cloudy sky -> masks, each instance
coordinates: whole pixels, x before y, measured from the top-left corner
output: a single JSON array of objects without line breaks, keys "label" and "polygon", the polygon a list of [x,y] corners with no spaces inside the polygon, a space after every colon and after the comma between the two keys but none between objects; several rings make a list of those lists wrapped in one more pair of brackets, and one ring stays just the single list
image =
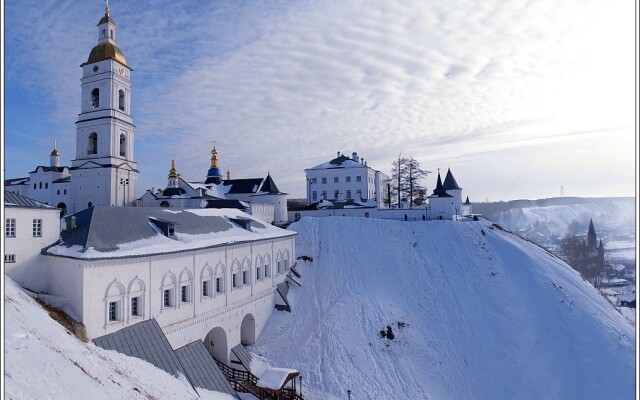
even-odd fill
[{"label": "cloudy sky", "polygon": [[[295,197],[305,197],[304,169],[334,158],[337,152],[358,152],[370,166],[389,174],[392,160],[401,154],[413,156],[434,173],[423,182],[433,190],[436,170],[450,168],[472,202],[559,196],[562,185],[566,196],[633,196],[635,192],[635,37],[634,2],[594,0],[542,1],[384,0],[230,1],[198,2],[183,0],[128,1],[110,0],[111,15],[118,25],[117,41],[133,71],[132,113],[136,127],[135,157],[141,171],[138,190],[164,186],[173,156],[180,174],[189,181],[205,179],[213,139],[217,140],[222,171],[230,169],[234,178],[265,176],[270,171],[280,188]],[[3,160],[6,178],[26,176],[37,165],[46,165],[55,138],[65,166],[75,157],[75,122],[80,109],[80,65],[97,42],[97,23],[104,13],[104,2],[68,0],[4,0],[5,143]]]}]

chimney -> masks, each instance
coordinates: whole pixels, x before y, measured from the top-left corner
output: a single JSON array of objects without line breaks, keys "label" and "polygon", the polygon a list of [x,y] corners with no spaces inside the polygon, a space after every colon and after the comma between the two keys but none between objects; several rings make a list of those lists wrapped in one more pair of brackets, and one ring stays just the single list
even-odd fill
[{"label": "chimney", "polygon": [[352,155],[352,160],[356,162],[358,162],[358,159],[357,152],[353,152]]},{"label": "chimney", "polygon": [[67,231],[71,231],[75,229],[76,225],[76,218],[75,216],[71,216],[66,219],[66,229]]},{"label": "chimney", "polygon": [[361,157],[360,159],[360,163],[364,165],[366,165],[365,160],[365,159]]}]

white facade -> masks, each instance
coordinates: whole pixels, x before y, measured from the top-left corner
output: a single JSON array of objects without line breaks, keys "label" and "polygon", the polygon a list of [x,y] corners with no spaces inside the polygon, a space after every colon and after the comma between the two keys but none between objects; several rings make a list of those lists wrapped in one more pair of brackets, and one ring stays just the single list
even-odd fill
[{"label": "white facade", "polygon": [[76,123],[76,155],[70,166],[60,166],[60,156],[55,147],[51,154],[49,167],[39,166],[29,174],[29,178],[13,179],[5,181],[6,190],[58,207],[65,213],[74,213],[93,206],[131,206],[135,204],[138,170],[134,157],[134,127],[131,115],[131,70],[115,41],[116,27],[108,11],[98,24],[98,43],[92,50],[86,63],[82,64],[81,95],[81,110]]},{"label": "white facade", "polygon": [[5,197],[4,219],[5,231],[3,248],[5,274],[22,286],[36,292],[43,291],[46,287],[46,271],[41,254],[42,249],[55,243],[59,239],[60,225],[60,210],[53,207],[27,207],[8,204]]},{"label": "white facade", "polygon": [[[240,325],[246,315],[251,314],[255,321],[252,344],[260,334],[273,310],[276,302],[276,284],[284,282],[294,259],[295,246],[293,237],[288,237],[166,255],[104,260],[86,260],[52,256],[45,256],[49,280],[48,293],[68,299],[72,307],[80,316],[90,338],[103,336],[140,321],[155,318],[163,329],[174,349],[199,339],[210,345],[205,339],[214,328],[221,327],[227,335],[226,352],[215,357],[228,363],[229,352],[232,347],[240,343]],[[117,302],[117,318],[114,322],[109,319],[109,307],[112,302]],[[132,315],[132,298],[138,298],[138,315]],[[170,306],[165,306],[164,290],[170,290]],[[278,272],[277,263],[285,260],[287,267]],[[182,287],[187,287],[187,302],[182,299]],[[203,282],[208,282],[209,294],[203,293]],[[250,275],[247,283],[242,282],[244,270]],[[221,279],[221,293],[216,290],[217,278]],[[264,277],[264,268],[269,268],[270,276]],[[257,279],[257,268],[261,268],[261,278]],[[232,286],[235,273],[237,287]]]},{"label": "white facade", "polygon": [[352,199],[357,202],[365,203],[382,208],[387,206],[388,197],[386,187],[389,177],[381,172],[370,168],[364,160],[358,157],[357,153],[353,153],[350,158],[339,153],[335,159],[305,170],[307,185],[307,204],[312,204],[324,200],[337,200],[342,201]]}]

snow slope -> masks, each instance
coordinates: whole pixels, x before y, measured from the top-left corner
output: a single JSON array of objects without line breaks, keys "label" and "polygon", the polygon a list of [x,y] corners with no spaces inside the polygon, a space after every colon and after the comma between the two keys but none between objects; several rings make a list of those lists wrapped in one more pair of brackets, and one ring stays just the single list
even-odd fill
[{"label": "snow slope", "polygon": [[80,342],[56,322],[25,292],[14,282],[5,276],[4,321],[5,325],[4,356],[4,399],[99,399],[198,399],[223,400],[233,399],[226,394],[199,389],[197,394],[185,378],[178,379],[144,361],[100,348],[92,344]]},{"label": "snow slope", "polygon": [[[349,388],[355,399],[633,399],[635,391],[635,339],[633,327],[590,285],[564,263],[538,247],[511,234],[491,227],[489,222],[405,222],[371,219],[333,217],[320,219],[304,218],[289,228],[298,232],[297,254],[314,257],[312,262],[299,262],[303,285],[288,292],[293,313],[279,312],[274,314],[252,351],[277,366],[295,368],[302,373],[304,391],[308,399],[344,399]],[[382,339],[379,332],[392,324],[395,340]],[[407,323],[400,329],[398,322]]]}]

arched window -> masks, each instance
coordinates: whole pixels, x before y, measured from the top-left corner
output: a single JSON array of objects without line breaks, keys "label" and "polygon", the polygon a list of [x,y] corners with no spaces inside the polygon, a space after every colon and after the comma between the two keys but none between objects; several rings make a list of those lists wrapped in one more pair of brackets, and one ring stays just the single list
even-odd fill
[{"label": "arched window", "polygon": [[99,106],[99,89],[95,87],[91,93],[91,103],[93,108],[98,108]]},{"label": "arched window", "polygon": [[169,207],[169,203],[166,201],[162,201],[160,205],[160,207],[167,208]]},{"label": "arched window", "polygon": [[129,319],[133,319],[145,317],[144,315],[145,284],[142,280],[136,277],[129,285],[128,289],[129,307]]},{"label": "arched window", "polygon": [[206,263],[201,272],[201,298],[204,299],[213,298],[213,271],[211,267]]},{"label": "arched window", "polygon": [[161,291],[162,295],[162,309],[171,308],[175,307],[176,303],[175,292],[176,283],[177,283],[175,276],[171,273],[167,273],[164,277],[162,281]]},{"label": "arched window", "polygon": [[92,202],[88,202],[88,208],[94,207],[93,206]]},{"label": "arched window", "polygon": [[225,274],[226,268],[224,264],[220,263],[216,266],[214,282],[215,284],[215,291],[216,295],[221,294],[225,292]]},{"label": "arched window", "polygon": [[232,290],[237,289],[242,287],[241,272],[241,268],[242,270],[240,263],[236,260],[235,260],[232,265],[231,272],[231,280]]},{"label": "arched window", "polygon": [[48,182],[45,182],[45,189],[48,189]]},{"label": "arched window", "polygon": [[33,186],[34,190],[37,189],[37,185],[35,182]]},{"label": "arched window", "polygon": [[266,254],[264,260],[264,277],[266,278],[271,277],[271,258],[269,254]]},{"label": "arched window", "polygon": [[124,293],[125,295],[124,286],[116,280],[114,280],[108,287],[105,294],[105,308],[106,324],[112,324],[124,321],[123,314]]},{"label": "arched window", "polygon": [[97,154],[97,134],[98,133],[94,132],[89,135],[88,139],[88,143],[87,152],[89,155],[93,154]]},{"label": "arched window", "polygon": [[124,92],[123,90],[119,90],[119,98],[118,105],[119,103],[119,108],[121,111],[125,111],[125,97]]},{"label": "arched window", "polygon": [[258,255],[255,262],[255,280],[258,281],[262,280],[264,277],[264,263],[263,259],[261,255]]},{"label": "arched window", "polygon": [[126,154],[126,138],[124,134],[121,134],[120,137],[120,156],[123,156],[123,158]]},{"label": "arched window", "polygon": [[251,264],[249,259],[246,257],[243,261],[242,272],[242,285],[251,285]]},{"label": "arched window", "polygon": [[284,270],[284,262],[283,255],[281,251],[279,251],[277,255],[276,262],[277,265],[276,270],[277,274],[282,274]]},{"label": "arched window", "polygon": [[189,270],[185,269],[180,275],[180,304],[187,303],[191,303],[193,298],[192,284],[193,280],[192,274]]},{"label": "arched window", "polygon": [[110,33],[110,38],[113,39],[114,37],[113,31],[111,28]]},{"label": "arched window", "polygon": [[101,37],[104,38],[106,37],[106,29],[102,29],[102,32]]},{"label": "arched window", "polygon": [[39,182],[39,189],[42,189],[42,182]]}]

